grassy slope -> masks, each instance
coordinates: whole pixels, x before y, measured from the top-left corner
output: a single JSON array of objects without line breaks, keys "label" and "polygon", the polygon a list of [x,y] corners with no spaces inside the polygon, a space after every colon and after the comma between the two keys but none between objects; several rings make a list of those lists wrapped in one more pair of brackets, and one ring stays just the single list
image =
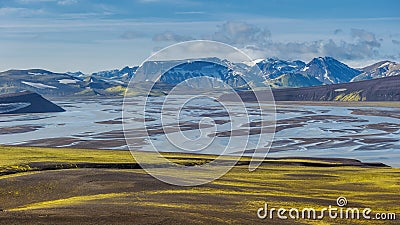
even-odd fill
[{"label": "grassy slope", "polygon": [[5,146],[0,146],[0,167],[16,165],[32,162],[88,162],[111,163],[134,162],[134,160],[131,155],[129,151],[117,151],[82,149],[60,148],[25,147]]},{"label": "grassy slope", "polygon": [[[348,199],[350,207],[370,207],[376,212],[400,212],[400,182],[400,169],[389,168],[337,167],[310,167],[291,165],[272,165],[264,164],[254,172],[249,172],[246,166],[237,166],[223,177],[209,184],[196,187],[179,187],[164,184],[145,174],[144,170],[118,170],[114,169],[80,170],[66,176],[67,170],[55,171],[31,172],[0,176],[0,208],[30,214],[56,214],[68,206],[73,217],[74,209],[80,212],[103,212],[106,207],[121,209],[120,214],[144,211],[147,216],[161,213],[161,218],[165,217],[197,223],[212,223],[221,222],[253,224],[259,222],[254,213],[267,201],[271,207],[313,207],[320,209],[334,204],[337,197],[344,196]],[[5,169],[31,162],[83,162],[120,163],[135,162],[127,151],[110,151],[16,147],[0,147],[0,166]],[[357,224],[365,224],[365,220],[332,220],[326,219],[322,221],[313,221],[305,220],[297,221],[306,224],[320,223]],[[176,154],[167,154],[173,158],[188,157],[188,155]],[[66,180],[60,180],[56,173],[65,173],[61,177]],[[27,186],[19,186],[21,181],[28,182]],[[0,214],[0,218],[10,218],[5,214]],[[132,176],[132,181],[122,182]],[[72,184],[67,183],[70,176]],[[85,173],[76,179],[79,173]],[[286,223],[279,220],[275,223]],[[196,158],[201,156],[190,156]],[[101,177],[96,179],[96,175]]]}]

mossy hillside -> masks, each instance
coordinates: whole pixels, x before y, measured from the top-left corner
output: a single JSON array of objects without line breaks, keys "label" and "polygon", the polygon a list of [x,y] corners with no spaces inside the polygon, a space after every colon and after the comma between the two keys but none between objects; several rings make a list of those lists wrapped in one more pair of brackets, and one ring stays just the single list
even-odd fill
[{"label": "mossy hillside", "polygon": [[360,91],[353,92],[346,94],[344,93],[339,95],[334,98],[334,102],[335,101],[352,102],[363,101],[367,100],[365,98],[364,96],[363,98],[361,93],[363,92],[362,90]]},{"label": "mossy hillside", "polygon": [[106,93],[107,92],[114,95],[122,95],[122,97],[125,93],[127,89],[127,88],[120,85],[112,87],[106,89]]},{"label": "mossy hillside", "polygon": [[[208,184],[196,187],[182,187],[170,185],[162,185],[162,182],[157,182],[149,188],[138,191],[133,188],[142,186],[131,182],[112,181],[116,176],[131,177],[137,182],[148,179],[155,183],[155,179],[150,177],[141,169],[94,169],[100,174],[104,173],[109,174],[106,178],[87,176],[88,182],[82,181],[81,185],[71,186],[66,189],[64,183],[68,180],[60,180],[56,177],[50,180],[58,171],[41,171],[29,172],[29,168],[24,167],[27,172],[9,175],[0,176],[2,183],[29,181],[36,182],[33,178],[42,175],[47,179],[32,186],[12,185],[7,190],[4,186],[0,188],[0,196],[4,201],[3,209],[7,211],[33,212],[37,210],[54,210],[70,207],[100,206],[115,207],[137,207],[148,210],[166,211],[184,216],[192,215],[198,218],[204,218],[214,223],[221,222],[240,223],[244,220],[263,222],[257,220],[255,212],[266,203],[271,207],[297,208],[312,207],[318,210],[336,204],[336,198],[343,195],[347,198],[351,207],[370,208],[375,212],[400,212],[400,207],[398,203],[400,199],[400,169],[387,167],[370,167],[342,166],[320,160],[306,159],[281,159],[282,164],[267,164],[276,160],[268,159],[263,165],[253,172],[248,171],[248,165],[242,165],[236,166],[224,176]],[[31,162],[95,162],[120,163],[135,162],[128,151],[113,151],[101,150],[12,147],[0,146],[0,166],[13,168]],[[205,159],[205,155],[197,155],[168,153],[164,155],[173,161],[184,163],[194,161],[195,164]],[[305,224],[333,223],[348,224],[368,224],[366,220],[332,220],[328,218],[321,221],[312,221],[306,220],[296,221]],[[290,165],[294,162],[306,162],[329,163],[322,167]],[[26,199],[11,204],[7,199]],[[76,174],[78,170],[72,170],[70,174]],[[210,156],[206,161],[214,157]],[[11,207],[5,207],[8,203]]]},{"label": "mossy hillside", "polygon": [[[391,168],[371,168],[349,167],[320,168],[299,166],[272,166],[264,165],[253,172],[249,172],[247,166],[237,166],[221,178],[209,184],[196,187],[186,187],[172,186],[158,190],[146,190],[138,192],[114,192],[98,194],[78,195],[71,197],[41,200],[29,204],[7,209],[9,211],[25,211],[45,209],[54,209],[74,206],[79,207],[86,205],[122,205],[126,207],[137,207],[152,208],[163,211],[193,213],[197,213],[201,216],[209,217],[214,221],[227,222],[238,223],[237,219],[230,217],[235,214],[244,215],[255,220],[255,212],[266,203],[271,207],[295,208],[302,209],[306,207],[314,207],[317,211],[330,205],[336,206],[336,199],[340,196],[345,196],[349,202],[349,207],[357,207],[362,209],[367,207],[373,209],[373,213],[380,212],[400,212],[400,208],[398,204],[400,187],[398,181],[400,177],[400,170]],[[298,220],[299,223],[310,224],[336,223],[347,224],[369,224],[364,220],[332,220],[327,217],[323,220],[319,221]],[[143,174],[142,170],[125,170],[126,175],[139,173]],[[222,204],[215,204],[206,199],[218,199]]]},{"label": "mossy hillside", "polygon": [[120,163],[135,162],[129,151],[98,150],[82,149],[60,148],[27,147],[5,146],[0,146],[0,168],[3,167],[23,165],[32,162],[68,162],[72,163],[77,162],[87,162],[110,163]]}]

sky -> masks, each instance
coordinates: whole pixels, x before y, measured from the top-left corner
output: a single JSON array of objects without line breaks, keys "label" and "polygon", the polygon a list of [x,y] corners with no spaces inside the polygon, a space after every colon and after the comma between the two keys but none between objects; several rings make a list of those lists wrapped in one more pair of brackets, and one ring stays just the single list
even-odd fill
[{"label": "sky", "polygon": [[274,57],[289,60],[298,60],[309,61],[314,57],[331,56],[354,67],[362,67],[381,60],[388,60],[400,62],[400,0],[363,1],[355,0],[249,0],[245,1],[225,0],[114,0],[0,0],[0,71],[15,69],[42,68],[57,72],[80,71],[87,73],[103,70],[115,69],[140,64],[153,53],[162,48],[178,42],[201,39],[218,41],[229,44],[242,50],[254,59]]}]

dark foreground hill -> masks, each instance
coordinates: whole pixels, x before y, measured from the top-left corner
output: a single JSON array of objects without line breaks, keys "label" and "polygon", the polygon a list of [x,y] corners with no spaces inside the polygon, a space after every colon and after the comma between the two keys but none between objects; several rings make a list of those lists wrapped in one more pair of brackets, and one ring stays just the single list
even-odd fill
[{"label": "dark foreground hill", "polygon": [[[257,170],[250,173],[247,166],[250,158],[243,158],[226,174],[220,178],[209,183],[194,187],[173,185],[159,181],[138,166],[130,169],[120,165],[133,165],[137,163],[128,151],[19,147],[0,146],[0,172],[16,172],[13,174],[0,176],[0,224],[88,224],[161,224],[165,225],[188,224],[268,224],[285,225],[310,223],[313,213],[294,219],[279,219],[276,212],[272,218],[259,219],[257,213],[260,208],[282,207],[299,209],[300,213],[303,208],[321,209],[329,205],[336,205],[338,196],[346,194],[350,207],[363,209],[367,206],[375,210],[369,215],[373,218],[378,213],[398,212],[400,169],[376,166],[363,166],[360,161],[345,159],[323,159],[301,158],[266,159]],[[229,157],[193,154],[163,153],[163,157],[173,163],[197,166],[218,160],[224,166]],[[360,215],[360,219],[330,218],[326,214],[324,218],[317,221],[329,224],[346,224],[365,225],[367,220]],[[155,162],[150,165],[161,170],[168,165]],[[397,220],[388,220],[384,224],[399,224]],[[143,157],[150,158],[152,153],[142,152]],[[317,189],[329,194],[316,194]],[[318,216],[324,213],[317,210]],[[201,178],[193,176],[193,180]],[[168,176],[168,167],[165,172]],[[84,167],[90,164],[90,168]]]},{"label": "dark foreground hill", "polygon": [[[400,101],[400,76],[393,76],[370,80],[347,83],[330,85],[326,85],[309,87],[295,88],[273,89],[272,91],[276,101]],[[255,101],[254,95],[250,92],[241,92],[240,95],[244,101]],[[220,98],[229,99],[231,95],[225,95]],[[267,96],[261,93],[259,96]],[[262,101],[264,99],[258,99]]]},{"label": "dark foreground hill", "polygon": [[64,112],[65,110],[36,93],[26,91],[22,92],[10,94],[0,95],[0,114],[8,114],[29,113],[36,113],[59,112]]}]

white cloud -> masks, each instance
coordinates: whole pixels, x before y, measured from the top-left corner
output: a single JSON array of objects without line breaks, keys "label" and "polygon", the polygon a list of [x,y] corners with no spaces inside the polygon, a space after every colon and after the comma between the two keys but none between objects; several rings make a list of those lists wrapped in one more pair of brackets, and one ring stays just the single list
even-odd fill
[{"label": "white cloud", "polygon": [[[234,22],[230,21],[218,26],[218,30],[211,36],[211,39],[234,45],[240,48],[253,57],[276,57],[286,59],[308,59],[320,56],[331,56],[341,60],[361,60],[379,57],[381,44],[374,33],[361,29],[350,29],[350,35],[353,40],[334,40],[330,38],[317,40],[301,41],[289,41],[273,40],[271,33],[268,29],[259,27],[255,25],[243,22]],[[344,33],[343,29],[337,29],[332,32],[338,34]]]},{"label": "white cloud", "polygon": [[45,12],[44,10],[40,9],[32,9],[20,7],[0,7],[0,16],[15,16],[24,17],[37,15],[44,14]]},{"label": "white cloud", "polygon": [[61,0],[56,2],[58,3],[56,4],[61,5],[70,5],[78,3],[78,0]]},{"label": "white cloud", "polygon": [[146,35],[140,32],[136,31],[131,30],[133,31],[126,31],[119,36],[121,37],[119,38],[128,40],[142,38]]},{"label": "white cloud", "polygon": [[[154,41],[159,41],[178,42],[196,39],[208,39],[218,41],[232,45],[242,50],[254,58],[276,57],[284,59],[295,59],[308,60],[314,57],[325,56],[330,56],[340,60],[351,61],[361,60],[361,61],[378,58],[391,58],[391,56],[381,54],[381,42],[374,33],[361,29],[352,29],[347,33],[342,29],[338,29],[331,31],[335,34],[340,35],[334,39],[328,36],[326,38],[306,41],[291,41],[273,40],[271,33],[268,29],[259,27],[255,25],[243,22],[234,22],[230,21],[217,26],[217,31],[210,35],[200,35],[196,37],[192,37],[175,33],[171,31],[167,31],[156,35],[153,38]],[[347,35],[347,38],[342,38]]]},{"label": "white cloud", "polygon": [[188,36],[184,35],[180,35],[175,33],[171,31],[164,31],[166,32],[159,33],[153,36],[153,41],[160,42],[180,42],[185,41],[192,40],[195,38]]},{"label": "white cloud", "polygon": [[218,26],[218,30],[212,35],[211,34],[211,39],[234,45],[244,46],[249,45],[261,45],[269,41],[271,36],[271,32],[265,28],[260,28],[254,25],[243,22],[234,22],[230,21]]}]

